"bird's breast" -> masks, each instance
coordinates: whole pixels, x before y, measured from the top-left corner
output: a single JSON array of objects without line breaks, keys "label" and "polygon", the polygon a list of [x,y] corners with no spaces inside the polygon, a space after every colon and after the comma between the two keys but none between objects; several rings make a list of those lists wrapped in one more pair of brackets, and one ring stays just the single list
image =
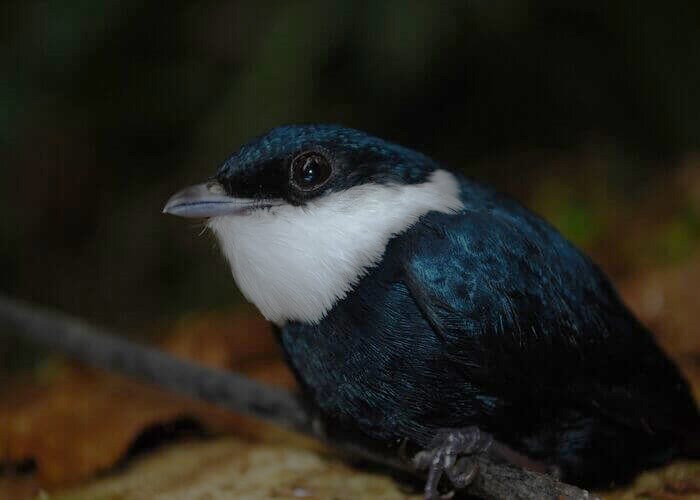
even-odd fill
[{"label": "bird's breast", "polygon": [[392,263],[384,261],[361,280],[358,287],[337,303],[326,317],[316,325],[290,321],[282,330],[281,341],[289,361],[301,384],[325,417],[340,425],[359,429],[367,436],[384,441],[391,441],[405,437],[427,440],[430,433],[419,416],[434,400],[441,389],[425,382],[434,371],[433,360],[437,359],[440,346],[436,337],[417,309],[405,287],[399,282],[391,283],[385,279],[395,275]]}]

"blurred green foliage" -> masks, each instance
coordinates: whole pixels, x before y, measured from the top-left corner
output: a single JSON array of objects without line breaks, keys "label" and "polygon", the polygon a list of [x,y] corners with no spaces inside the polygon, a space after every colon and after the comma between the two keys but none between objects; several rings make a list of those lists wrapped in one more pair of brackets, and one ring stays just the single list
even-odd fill
[{"label": "blurred green foliage", "polygon": [[[245,140],[275,125],[293,122],[340,122],[401,142],[529,201],[576,242],[593,249],[600,245],[617,199],[633,201],[644,185],[663,177],[679,156],[698,147],[700,127],[699,3],[507,1],[430,2],[422,1],[246,1],[164,2],[124,0],[42,1],[6,0],[0,7],[0,223],[0,291],[58,307],[104,323],[133,328],[155,318],[172,319],[188,309],[225,306],[239,298],[211,237],[200,238],[201,226],[160,215],[162,204],[174,190],[206,177]],[[669,227],[663,252],[680,257],[699,234],[697,209]],[[589,170],[565,159],[587,154],[599,163]]]},{"label": "blurred green foliage", "polygon": [[679,216],[671,221],[666,229],[657,243],[657,247],[660,259],[667,261],[678,261],[689,256],[696,247],[696,243],[700,238],[700,213],[696,207],[692,206],[686,206]]}]

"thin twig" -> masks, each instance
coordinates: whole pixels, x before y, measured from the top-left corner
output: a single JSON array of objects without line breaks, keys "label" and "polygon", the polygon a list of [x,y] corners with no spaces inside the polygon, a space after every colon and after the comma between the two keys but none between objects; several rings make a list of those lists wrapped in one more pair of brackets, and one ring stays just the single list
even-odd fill
[{"label": "thin twig", "polygon": [[[211,369],[192,362],[179,359],[164,352],[128,341],[76,318],[0,296],[0,326],[30,341],[89,365],[146,381],[176,393],[209,402],[235,412],[251,416],[323,441],[346,454],[418,476],[423,475],[398,457],[380,455],[357,444],[333,439],[325,434],[313,415],[299,397],[287,391],[260,383],[238,374]],[[481,497],[499,499],[590,499],[589,493],[544,475],[493,461],[481,455],[478,459],[479,473],[466,492]]]}]

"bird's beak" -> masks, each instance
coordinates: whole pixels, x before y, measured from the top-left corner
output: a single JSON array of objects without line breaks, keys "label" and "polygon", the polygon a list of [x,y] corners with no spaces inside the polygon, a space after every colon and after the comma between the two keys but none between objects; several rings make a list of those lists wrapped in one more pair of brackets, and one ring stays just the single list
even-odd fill
[{"label": "bird's beak", "polygon": [[218,182],[213,181],[207,183],[191,186],[176,193],[169,199],[163,209],[163,213],[189,218],[207,218],[225,215],[242,214],[253,208],[261,206],[257,200],[230,197]]}]

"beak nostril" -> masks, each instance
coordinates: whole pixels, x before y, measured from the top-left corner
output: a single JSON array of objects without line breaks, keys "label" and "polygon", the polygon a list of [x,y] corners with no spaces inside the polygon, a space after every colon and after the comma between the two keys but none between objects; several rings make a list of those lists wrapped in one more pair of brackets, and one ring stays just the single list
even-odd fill
[{"label": "beak nostril", "polygon": [[217,181],[212,181],[206,184],[206,186],[210,193],[218,195],[226,195],[226,192],[223,186]]}]

